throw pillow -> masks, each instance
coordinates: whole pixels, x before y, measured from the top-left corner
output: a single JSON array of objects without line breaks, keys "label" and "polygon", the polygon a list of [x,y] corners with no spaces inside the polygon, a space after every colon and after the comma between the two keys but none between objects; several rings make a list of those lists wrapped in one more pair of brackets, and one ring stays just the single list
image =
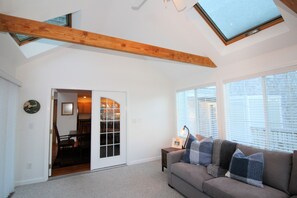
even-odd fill
[{"label": "throw pillow", "polygon": [[187,146],[186,152],[185,152],[183,157],[183,161],[188,163],[206,166],[210,164],[212,159],[212,153],[213,141],[212,137],[208,137],[210,138],[206,138],[201,141],[195,140],[191,141],[191,145],[190,143],[189,148]]},{"label": "throw pillow", "polygon": [[226,175],[226,176],[252,185],[263,188],[262,179],[263,181],[264,163],[264,157],[262,152],[253,154],[249,156],[245,156],[238,148],[234,153],[232,157],[229,169],[229,171]]},{"label": "throw pillow", "polygon": [[200,141],[206,138],[206,137],[199,134],[197,134],[195,135],[197,140]]},{"label": "throw pillow", "polygon": [[190,149],[192,142],[196,140],[195,136],[191,135],[193,134],[188,134],[188,135],[185,141],[185,146],[184,144],[185,149]]}]

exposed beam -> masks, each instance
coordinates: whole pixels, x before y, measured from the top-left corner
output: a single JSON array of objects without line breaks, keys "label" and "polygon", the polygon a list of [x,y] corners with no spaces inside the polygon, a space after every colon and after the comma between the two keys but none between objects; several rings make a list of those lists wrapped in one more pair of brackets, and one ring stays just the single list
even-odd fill
[{"label": "exposed beam", "polygon": [[201,66],[210,67],[215,68],[216,66],[209,58],[197,55],[182,52],[164,48],[123,39],[118,38],[76,29],[67,27],[63,27],[59,26],[17,17],[6,15],[0,13],[0,31],[4,32],[17,33],[31,36],[40,38],[44,38],[56,40],[78,44],[114,50],[126,52],[141,55],[181,62],[193,64]]},{"label": "exposed beam", "polygon": [[281,0],[281,2],[282,2],[288,7],[296,13],[297,13],[297,1],[295,0]]}]

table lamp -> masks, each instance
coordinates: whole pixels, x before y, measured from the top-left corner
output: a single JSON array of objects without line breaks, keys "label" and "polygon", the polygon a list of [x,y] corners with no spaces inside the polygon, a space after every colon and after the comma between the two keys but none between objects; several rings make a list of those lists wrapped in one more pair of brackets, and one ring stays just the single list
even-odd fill
[{"label": "table lamp", "polygon": [[184,149],[188,141],[188,140],[190,133],[189,129],[185,124],[181,132],[181,134],[184,136],[186,136],[185,128],[187,131],[187,135],[184,145],[181,147]]}]

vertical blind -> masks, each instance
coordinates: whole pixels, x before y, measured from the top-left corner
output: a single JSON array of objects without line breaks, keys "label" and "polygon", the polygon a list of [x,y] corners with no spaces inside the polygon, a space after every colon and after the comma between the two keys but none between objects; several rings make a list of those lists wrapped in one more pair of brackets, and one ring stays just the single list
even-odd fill
[{"label": "vertical blind", "polygon": [[[192,134],[200,134],[204,136],[212,136],[217,139],[218,135],[217,122],[217,115],[216,92],[216,86],[210,86],[208,87],[200,88],[183,91],[177,92],[176,96],[177,106],[177,129],[179,133],[184,125],[186,124]],[[179,134],[181,136],[183,135]]]},{"label": "vertical blind", "polygon": [[9,194],[14,191],[14,158],[15,148],[14,150],[15,144],[15,131],[17,111],[18,86],[0,77],[0,197],[8,197]]},{"label": "vertical blind", "polygon": [[272,150],[289,151],[297,150],[297,71],[266,76],[257,78],[228,83],[225,85],[226,97],[226,129],[227,139],[244,144],[251,145]]}]

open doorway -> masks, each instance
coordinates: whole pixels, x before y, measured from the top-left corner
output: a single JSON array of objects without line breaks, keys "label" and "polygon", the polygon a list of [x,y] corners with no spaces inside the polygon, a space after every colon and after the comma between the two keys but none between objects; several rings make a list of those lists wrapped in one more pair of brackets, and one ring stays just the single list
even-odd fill
[{"label": "open doorway", "polygon": [[90,170],[91,134],[91,124],[92,102],[92,92],[88,90],[53,89],[53,93],[52,124],[52,139],[51,160],[52,164],[50,174],[50,176],[58,176]]}]

